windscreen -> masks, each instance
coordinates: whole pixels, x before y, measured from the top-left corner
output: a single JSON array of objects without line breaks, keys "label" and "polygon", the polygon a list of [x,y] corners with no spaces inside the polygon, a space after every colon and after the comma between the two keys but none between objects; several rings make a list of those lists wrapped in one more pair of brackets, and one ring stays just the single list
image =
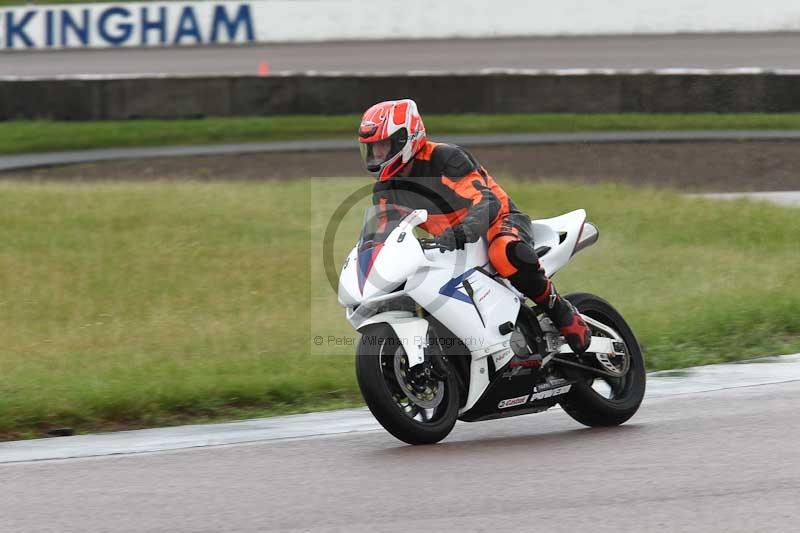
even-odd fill
[{"label": "windscreen", "polygon": [[372,248],[384,242],[391,232],[397,227],[399,223],[414,211],[409,208],[402,206],[390,204],[383,205],[373,205],[366,210],[361,234],[359,242],[359,252]]}]

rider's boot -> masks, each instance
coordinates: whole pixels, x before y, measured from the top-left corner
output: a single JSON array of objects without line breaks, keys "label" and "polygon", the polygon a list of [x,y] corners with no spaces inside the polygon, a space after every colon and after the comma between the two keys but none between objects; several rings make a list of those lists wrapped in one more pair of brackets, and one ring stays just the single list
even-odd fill
[{"label": "rider's boot", "polygon": [[587,350],[591,342],[591,330],[575,308],[570,302],[562,298],[557,292],[551,281],[547,280],[547,289],[539,295],[531,299],[542,308],[564,337],[574,353],[582,354]]}]

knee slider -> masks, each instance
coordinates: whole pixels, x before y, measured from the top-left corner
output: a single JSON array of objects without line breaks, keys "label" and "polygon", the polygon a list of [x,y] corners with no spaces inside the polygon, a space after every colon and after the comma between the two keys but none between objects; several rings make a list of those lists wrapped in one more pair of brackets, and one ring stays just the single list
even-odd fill
[{"label": "knee slider", "polygon": [[518,269],[533,269],[537,270],[540,268],[538,256],[530,245],[523,241],[518,240],[508,245],[507,251],[510,260]]},{"label": "knee slider", "polygon": [[548,284],[548,280],[532,247],[523,241],[517,241],[508,246],[507,252],[509,260],[516,268],[517,272],[507,278],[516,289],[520,291],[528,297],[533,298],[542,294],[547,288]]}]

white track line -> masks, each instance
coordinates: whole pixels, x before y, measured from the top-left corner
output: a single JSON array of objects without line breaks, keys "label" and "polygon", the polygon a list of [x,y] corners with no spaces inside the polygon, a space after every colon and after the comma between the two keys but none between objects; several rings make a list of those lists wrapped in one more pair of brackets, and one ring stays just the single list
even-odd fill
[{"label": "white track line", "polygon": [[791,207],[800,207],[800,191],[777,191],[775,192],[750,192],[728,193],[711,193],[691,195],[713,199],[726,200],[745,199],[770,202],[779,205]]},{"label": "white track line", "polygon": [[[502,68],[464,69],[447,71],[435,70],[413,70],[402,73],[388,71],[384,72],[355,72],[336,70],[313,70],[299,71],[283,70],[271,72],[268,77],[350,77],[365,78],[388,77],[425,77],[432,76],[443,77],[499,75],[522,76],[576,76],[599,75],[607,76],[646,75],[671,76],[680,75],[709,76],[762,75],[782,75],[791,76],[800,74],[800,69],[747,67],[713,69],[703,68],[562,68],[558,69],[536,68]],[[55,80],[101,81],[143,79],[187,79],[200,77],[207,78],[254,78],[259,76],[251,72],[212,74],[186,73],[152,73],[79,74],[39,75],[0,75],[0,82]]]},{"label": "white track line", "polygon": [[[282,153],[330,151],[344,151],[357,152],[357,146],[354,141],[346,139],[257,142],[245,143],[178,146],[97,149],[73,151],[23,154],[0,156],[0,172],[32,168],[117,160],[150,158],[248,154],[253,153]],[[682,142],[794,141],[800,141],[800,130],[700,130],[696,131],[643,131],[556,133],[530,133],[475,135],[443,135],[440,140],[470,147],[551,144]]]}]

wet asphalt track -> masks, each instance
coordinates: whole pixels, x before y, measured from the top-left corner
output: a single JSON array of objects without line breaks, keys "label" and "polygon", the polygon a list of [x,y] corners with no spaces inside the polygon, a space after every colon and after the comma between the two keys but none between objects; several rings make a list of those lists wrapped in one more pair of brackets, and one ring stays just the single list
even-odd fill
[{"label": "wet asphalt track", "polygon": [[800,381],[647,398],[635,419],[620,428],[584,429],[559,410],[504,420],[473,424],[458,424],[449,438],[437,446],[407,447],[381,431],[127,456],[0,465],[3,495],[0,499],[0,531],[256,531],[279,530],[370,531],[578,531],[793,531],[800,525],[800,462],[796,446],[800,436]]},{"label": "wet asphalt track", "polygon": [[413,41],[350,42],[258,45],[238,47],[153,49],[119,49],[86,51],[0,53],[0,76],[45,76],[91,74],[231,74],[236,73],[257,74],[259,62],[266,61],[272,73],[291,71],[341,71],[355,73],[426,71],[450,72],[489,69],[633,69],[666,69],[670,68],[727,69],[755,67],[769,69],[800,69],[800,33],[772,34],[710,34],[651,36],[617,36]]}]

